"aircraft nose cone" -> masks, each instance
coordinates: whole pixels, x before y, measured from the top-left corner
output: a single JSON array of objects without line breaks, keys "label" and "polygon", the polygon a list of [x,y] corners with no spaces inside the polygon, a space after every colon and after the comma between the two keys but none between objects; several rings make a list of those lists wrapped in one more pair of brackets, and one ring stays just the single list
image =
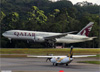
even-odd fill
[{"label": "aircraft nose cone", "polygon": [[1,35],[5,37],[6,36],[4,32],[3,34]]}]

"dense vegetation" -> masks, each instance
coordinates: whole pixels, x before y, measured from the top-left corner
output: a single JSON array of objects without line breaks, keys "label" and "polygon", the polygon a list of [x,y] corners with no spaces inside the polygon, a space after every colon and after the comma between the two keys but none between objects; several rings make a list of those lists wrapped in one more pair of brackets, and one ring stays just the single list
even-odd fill
[{"label": "dense vegetation", "polygon": [[[99,34],[100,29],[99,22],[99,8],[100,6],[96,5],[90,6],[82,6],[73,5],[70,1],[64,0],[63,0],[56,2],[51,2],[47,0],[0,0],[0,7],[1,11],[0,16],[1,34],[6,31],[9,30],[29,30],[34,31],[32,30],[38,31],[55,32],[63,32],[76,31],[80,31],[85,25],[91,21],[95,23],[91,32],[89,36],[97,36],[98,38],[88,42],[72,44],[75,46],[80,47],[99,47],[100,45],[100,38]],[[29,48],[38,47],[45,47],[44,43],[31,43],[27,44],[27,41],[23,41],[13,40],[13,41],[11,44],[8,39],[7,39],[2,36],[1,37],[1,47],[3,48],[8,47],[6,48],[13,47],[31,47]],[[69,46],[71,45],[67,45],[65,46]]]}]

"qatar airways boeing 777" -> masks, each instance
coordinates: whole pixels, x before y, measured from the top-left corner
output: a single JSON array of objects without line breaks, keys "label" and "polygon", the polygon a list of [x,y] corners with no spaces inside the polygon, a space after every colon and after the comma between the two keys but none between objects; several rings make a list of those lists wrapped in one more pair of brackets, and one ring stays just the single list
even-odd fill
[{"label": "qatar airways boeing 777", "polygon": [[91,30],[94,23],[95,22],[91,22],[85,26],[79,33],[75,34],[70,34],[74,32],[60,33],[46,32],[32,31],[18,30],[10,30],[3,33],[2,35],[10,40],[13,39],[21,39],[29,41],[31,40],[35,42],[46,42],[51,43],[49,42],[58,43],[75,43],[89,41],[94,39],[95,38],[97,37],[88,37],[88,35]]}]

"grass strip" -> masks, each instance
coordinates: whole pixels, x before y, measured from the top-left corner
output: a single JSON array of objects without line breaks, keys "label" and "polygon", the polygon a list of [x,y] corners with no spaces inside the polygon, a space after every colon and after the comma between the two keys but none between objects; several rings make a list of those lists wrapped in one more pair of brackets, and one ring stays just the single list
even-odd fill
[{"label": "grass strip", "polygon": [[78,61],[78,63],[84,63],[95,64],[100,64],[100,61]]},{"label": "grass strip", "polygon": [[26,55],[15,55],[9,54],[11,55],[0,55],[0,58],[26,58],[28,56]]},{"label": "grass strip", "polygon": [[[67,49],[63,48],[65,49],[30,49],[26,48],[20,49],[11,49],[7,48],[9,49],[5,48],[7,49],[0,49],[0,54],[25,54],[38,55],[45,55],[49,54],[60,55],[64,55],[69,54],[70,50],[70,48],[65,48]],[[100,49],[84,49],[77,48],[73,49],[73,51],[74,55],[78,55],[85,54],[83,55],[87,54],[85,55],[90,54],[97,54],[95,55],[100,54]]]}]

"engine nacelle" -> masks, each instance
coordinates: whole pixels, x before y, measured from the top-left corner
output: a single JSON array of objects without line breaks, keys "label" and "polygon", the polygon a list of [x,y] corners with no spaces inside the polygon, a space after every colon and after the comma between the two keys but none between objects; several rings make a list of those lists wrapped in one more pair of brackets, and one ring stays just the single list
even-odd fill
[{"label": "engine nacelle", "polygon": [[39,42],[44,42],[46,40],[42,37],[38,36],[37,38],[36,36],[34,41]]},{"label": "engine nacelle", "polygon": [[52,63],[56,63],[56,58],[52,58],[51,61]]}]

